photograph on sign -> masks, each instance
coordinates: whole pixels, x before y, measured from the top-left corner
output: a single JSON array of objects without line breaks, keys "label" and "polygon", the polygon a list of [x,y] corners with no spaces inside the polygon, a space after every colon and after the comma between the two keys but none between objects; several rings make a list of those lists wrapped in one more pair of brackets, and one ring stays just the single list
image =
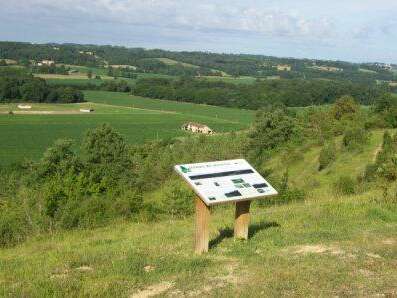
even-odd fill
[{"label": "photograph on sign", "polygon": [[223,203],[240,201],[274,195],[278,194],[276,190],[244,159],[238,159],[236,160],[230,160],[181,165],[176,165],[175,169],[187,182],[201,199],[208,205],[213,205]]}]

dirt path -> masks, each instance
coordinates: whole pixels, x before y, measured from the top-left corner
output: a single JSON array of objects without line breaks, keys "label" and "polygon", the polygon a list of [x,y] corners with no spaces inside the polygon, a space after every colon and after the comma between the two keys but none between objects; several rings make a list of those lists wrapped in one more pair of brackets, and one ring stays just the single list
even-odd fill
[{"label": "dirt path", "polygon": [[[22,115],[60,115],[79,114],[88,114],[90,113],[86,113],[75,110],[71,110],[69,111],[66,110],[62,111],[12,111],[13,114]],[[0,114],[9,114],[9,112],[0,112]]]}]

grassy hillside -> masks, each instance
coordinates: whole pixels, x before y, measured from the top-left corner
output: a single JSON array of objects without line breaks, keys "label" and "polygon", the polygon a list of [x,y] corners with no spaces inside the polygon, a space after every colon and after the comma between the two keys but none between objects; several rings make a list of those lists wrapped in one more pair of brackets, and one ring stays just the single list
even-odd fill
[{"label": "grassy hillside", "polygon": [[55,233],[49,236],[36,237],[15,248],[0,250],[0,271],[1,295],[38,297],[47,296],[81,296],[132,297],[136,294],[144,295],[197,296],[246,296],[250,297],[307,296],[397,296],[397,205],[382,199],[381,191],[371,187],[356,195],[336,195],[333,185],[341,175],[357,176],[368,162],[372,161],[382,140],[382,131],[374,131],[363,151],[352,154],[341,150],[332,166],[322,172],[318,171],[319,146],[299,147],[292,153],[282,152],[270,160],[269,167],[279,174],[288,166],[291,186],[303,186],[308,195],[304,201],[266,207],[255,204],[252,209],[252,218],[249,242],[233,241],[233,206],[214,208],[210,230],[211,248],[208,254],[195,257],[192,247],[194,226],[192,216],[182,220],[170,220],[149,224],[137,222],[117,222],[104,228]]},{"label": "grassy hillside", "polygon": [[[195,121],[206,124],[218,132],[234,131],[247,128],[252,120],[253,112],[235,109],[173,102],[149,99],[131,96],[125,93],[121,93],[97,91],[86,91],[86,100],[94,103],[63,105],[34,104],[30,114],[17,114],[13,115],[1,114],[17,109],[15,104],[0,105],[0,133],[3,140],[0,144],[0,155],[5,157],[0,159],[0,164],[7,164],[29,158],[35,159],[41,156],[45,149],[57,139],[62,138],[71,138],[79,141],[87,130],[95,127],[102,123],[109,123],[124,135],[129,143],[141,143],[145,141],[156,139],[165,139],[187,135],[180,128],[183,123],[190,121]],[[78,113],[79,107],[93,107],[96,111],[90,114]],[[57,112],[52,114],[32,114],[36,111],[52,111]]]}]

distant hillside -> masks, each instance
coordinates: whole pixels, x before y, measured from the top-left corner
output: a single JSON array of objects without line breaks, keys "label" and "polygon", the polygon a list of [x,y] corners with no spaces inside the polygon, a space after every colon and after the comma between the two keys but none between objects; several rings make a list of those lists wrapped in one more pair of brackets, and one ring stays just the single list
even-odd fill
[{"label": "distant hillside", "polygon": [[377,63],[370,63],[360,64],[341,61],[316,60],[310,59],[281,58],[261,55],[233,54],[221,54],[205,52],[179,52],[156,49],[130,48],[114,46],[83,45],[73,44],[36,44],[12,42],[0,42],[0,59],[13,59],[25,63],[31,60],[51,59],[58,63],[88,66],[129,65],[138,67],[138,71],[180,75],[220,75],[265,77],[272,76],[279,76],[283,78],[306,78],[346,79],[354,81],[372,82],[376,80],[389,81],[397,80],[397,76],[392,65]]}]

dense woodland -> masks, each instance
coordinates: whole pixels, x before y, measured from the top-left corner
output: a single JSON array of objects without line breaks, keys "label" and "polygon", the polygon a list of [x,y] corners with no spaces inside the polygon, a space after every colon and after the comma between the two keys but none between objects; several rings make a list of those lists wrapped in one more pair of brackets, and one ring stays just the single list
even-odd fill
[{"label": "dense woodland", "polygon": [[[391,81],[396,79],[396,74],[381,67],[376,64],[357,64],[340,61],[327,61],[303,59],[281,58],[258,55],[228,54],[219,54],[203,52],[175,52],[155,49],[149,50],[138,48],[129,48],[113,46],[80,45],[70,44],[37,44],[10,42],[0,42],[0,59],[14,59],[23,64],[29,64],[31,60],[39,61],[43,59],[51,59],[58,63],[92,66],[121,65],[129,65],[137,67],[137,72],[148,72],[175,75],[193,76],[200,75],[222,75],[221,71],[233,76],[247,76],[262,77],[279,75],[283,78],[296,78],[309,79],[313,78],[342,79],[366,83],[378,80]],[[279,64],[286,64],[291,66],[291,71],[280,71],[275,67]],[[163,58],[173,59],[181,63],[170,65],[156,59]],[[343,71],[322,71],[312,67],[335,67]],[[182,63],[191,64],[196,67],[184,65]]]},{"label": "dense woodland", "polygon": [[0,68],[0,103],[24,101],[25,102],[37,102],[60,103],[75,103],[84,101],[84,94],[79,90],[72,87],[56,86],[50,86],[44,79],[32,77],[33,76],[23,72],[7,71],[2,71]]},{"label": "dense woodland", "polygon": [[152,79],[142,79],[137,82],[133,88],[133,94],[146,97],[184,101],[222,106],[237,107],[252,109],[257,109],[272,104],[279,103],[290,107],[297,106],[307,106],[333,103],[335,100],[343,95],[350,95],[357,99],[361,104],[367,105],[373,103],[378,96],[388,90],[387,86],[379,85],[370,85],[358,84],[347,81],[307,80],[294,79],[292,80],[270,80],[258,81],[254,84],[246,85],[243,84],[239,85],[222,82],[212,82],[207,80],[184,78],[177,80],[154,78]]}]

